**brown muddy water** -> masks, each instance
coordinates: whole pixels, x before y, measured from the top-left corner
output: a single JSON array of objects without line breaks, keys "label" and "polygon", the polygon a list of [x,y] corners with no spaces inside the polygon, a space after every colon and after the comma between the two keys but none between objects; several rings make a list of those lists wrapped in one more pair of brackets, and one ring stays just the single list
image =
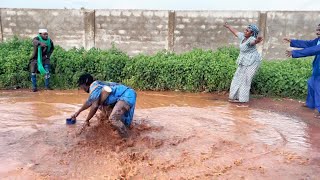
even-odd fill
[{"label": "brown muddy water", "polygon": [[320,121],[312,119],[308,121],[304,115],[297,115],[297,111],[313,113],[301,108],[298,102],[292,101],[275,102],[269,99],[255,99],[248,108],[241,108],[226,101],[227,95],[181,93],[177,92],[138,92],[137,105],[133,125],[130,131],[130,138],[126,140],[121,139],[111,128],[108,122],[99,123],[99,116],[92,119],[92,126],[78,137],[76,133],[89,111],[83,112],[78,119],[76,125],[66,125],[65,120],[81,106],[87,95],[78,91],[44,91],[33,93],[26,91],[0,91],[0,179],[7,179],[320,179]]}]

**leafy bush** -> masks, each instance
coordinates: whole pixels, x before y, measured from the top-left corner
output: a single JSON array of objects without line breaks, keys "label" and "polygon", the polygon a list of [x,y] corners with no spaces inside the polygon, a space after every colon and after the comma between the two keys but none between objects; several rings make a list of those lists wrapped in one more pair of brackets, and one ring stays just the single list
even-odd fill
[{"label": "leafy bush", "polygon": [[[122,70],[129,59],[128,55],[120,51],[114,47],[107,50],[92,49],[88,51],[82,48],[66,50],[56,45],[54,52],[51,58],[51,85],[55,88],[63,88],[61,89],[75,88],[77,84],[77,81],[80,75],[85,72],[89,72],[99,79],[107,79],[113,81],[122,81]],[[27,88],[31,86],[29,69],[28,67],[33,49],[31,39],[19,39],[15,37],[11,40],[0,44],[0,88],[9,88],[17,86],[24,88]],[[44,84],[44,77],[38,76],[38,85]]]},{"label": "leafy bush", "polygon": [[13,38],[13,39],[9,41],[4,43],[0,43],[0,87],[3,88],[7,87],[18,86],[27,87],[29,83],[29,79],[28,66],[30,55],[32,52],[32,47],[30,43],[30,40],[20,40],[16,37]]},{"label": "leafy bush", "polygon": [[234,54],[238,54],[237,50],[232,47],[228,48],[222,48],[215,52],[211,51],[205,51],[200,49],[196,49],[182,54],[177,54],[166,52],[160,52],[153,56],[139,55],[132,58],[131,62],[126,65],[124,69],[125,78],[124,81],[134,87],[144,90],[179,90],[196,92],[197,91],[213,91],[226,90],[228,89],[234,72],[236,67],[233,56]]},{"label": "leafy bush", "polygon": [[289,59],[291,60],[277,61],[264,61],[253,81],[253,91],[258,94],[271,95],[275,95],[285,97],[292,97],[301,98],[306,96],[307,88],[307,79],[311,76],[311,72],[312,66],[311,68],[312,61],[309,59]]},{"label": "leafy bush", "polygon": [[[68,51],[56,45],[51,61],[51,83],[54,88],[58,88],[67,89],[76,87],[77,80],[80,75],[85,72],[93,74],[97,79],[120,82],[141,90],[176,90],[196,92],[201,92],[228,91],[232,78],[237,66],[235,61],[239,53],[238,49],[234,47],[222,47],[215,51],[207,50],[197,49],[181,54],[177,54],[165,51],[161,51],[154,55],[144,55],[142,54],[132,57],[114,47],[107,50],[102,50],[94,48],[87,50],[82,48],[78,49],[74,48]],[[280,61],[264,61],[253,81],[252,90],[255,93],[260,94],[301,98],[305,96],[307,87],[306,82],[311,73],[311,60],[295,60],[291,59]],[[27,88],[31,85],[28,65],[32,50],[31,39],[19,39],[15,37],[11,40],[6,42],[0,43],[0,88],[8,88],[16,86]],[[39,87],[43,82],[43,77],[39,77]]]}]

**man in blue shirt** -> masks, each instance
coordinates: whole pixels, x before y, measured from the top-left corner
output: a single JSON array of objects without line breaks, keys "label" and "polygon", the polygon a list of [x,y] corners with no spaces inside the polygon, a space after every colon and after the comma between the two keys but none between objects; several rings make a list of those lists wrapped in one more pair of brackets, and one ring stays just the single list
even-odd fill
[{"label": "man in blue shirt", "polygon": [[[78,83],[79,83],[79,87],[89,94],[89,98],[87,100],[83,105],[72,117],[74,119],[83,111],[90,107],[90,111],[86,119],[81,132],[86,126],[90,126],[89,121],[95,114],[101,106],[103,111],[104,107],[113,107],[109,117],[111,124],[118,132],[121,137],[128,137],[127,127],[129,127],[131,123],[133,118],[136,100],[136,92],[132,89],[124,85],[112,82],[94,81],[92,76],[89,74],[84,74],[80,76]],[[108,113],[107,111],[103,113]]]},{"label": "man in blue shirt", "polygon": [[306,106],[312,109],[316,109],[318,113],[317,112],[316,118],[320,118],[320,24],[319,24],[316,29],[316,34],[318,37],[313,40],[297,40],[286,38],[284,38],[284,41],[289,42],[291,47],[301,48],[303,49],[295,50],[287,50],[285,54],[289,57],[296,58],[311,56],[315,56],[312,66],[312,75],[308,80],[308,93],[306,101]]}]

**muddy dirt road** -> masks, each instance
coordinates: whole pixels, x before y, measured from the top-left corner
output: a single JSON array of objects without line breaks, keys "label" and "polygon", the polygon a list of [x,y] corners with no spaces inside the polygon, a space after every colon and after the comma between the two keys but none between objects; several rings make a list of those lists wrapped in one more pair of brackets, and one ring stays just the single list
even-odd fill
[{"label": "muddy dirt road", "polygon": [[126,140],[121,139],[111,128],[107,122],[98,124],[99,117],[92,118],[92,126],[79,136],[75,135],[88,112],[81,113],[76,125],[65,125],[65,119],[71,115],[81,104],[86,99],[87,95],[76,91],[42,91],[35,93],[24,91],[0,91],[0,179],[7,179],[217,179],[317,179],[320,175],[320,120],[314,119],[312,111],[302,107],[298,101],[283,99],[256,98],[251,101],[249,108],[240,108],[233,104],[227,103],[227,95],[207,94],[197,94],[173,92],[139,92],[133,126],[130,132],[130,138]]}]

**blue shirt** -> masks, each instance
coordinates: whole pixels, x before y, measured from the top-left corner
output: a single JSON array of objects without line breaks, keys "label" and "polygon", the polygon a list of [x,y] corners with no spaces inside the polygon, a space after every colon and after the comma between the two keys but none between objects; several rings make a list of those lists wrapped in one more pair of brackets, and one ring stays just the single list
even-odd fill
[{"label": "blue shirt", "polygon": [[291,40],[290,45],[292,47],[300,48],[304,48],[305,49],[297,50],[293,50],[292,52],[292,56],[293,58],[297,58],[311,56],[315,56],[313,63],[313,67],[312,76],[320,76],[320,55],[319,57],[320,51],[320,38],[317,38],[313,40]]},{"label": "blue shirt", "polygon": [[89,92],[90,94],[88,99],[86,103],[90,105],[94,102],[100,99],[101,94],[102,90],[106,89],[109,93],[108,97],[106,99],[102,104],[107,106],[110,105],[114,105],[117,101],[121,100],[126,102],[130,107],[130,110],[124,114],[121,118],[125,125],[128,126],[131,124],[133,117],[135,108],[136,98],[136,92],[132,89],[124,85],[112,82],[110,82],[94,81],[90,86]]}]

